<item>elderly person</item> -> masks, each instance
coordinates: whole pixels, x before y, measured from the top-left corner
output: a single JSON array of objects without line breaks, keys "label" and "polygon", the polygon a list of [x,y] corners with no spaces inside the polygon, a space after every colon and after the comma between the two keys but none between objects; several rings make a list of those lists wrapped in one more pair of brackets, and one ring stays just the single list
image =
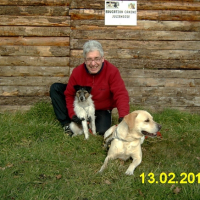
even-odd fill
[{"label": "elderly person", "polygon": [[72,118],[75,114],[73,106],[74,99],[75,93],[74,85],[89,86],[93,88],[91,92],[95,107],[95,114],[96,118],[95,120],[96,130],[98,134],[103,135],[107,129],[111,126],[111,113],[112,109],[116,107],[118,109],[119,119],[119,123],[123,118],[123,117],[129,113],[129,97],[123,81],[117,68],[106,60],[104,58],[104,53],[101,45],[98,41],[90,40],[84,44],[83,49],[83,54],[85,62],[74,69],[69,79],[68,84],[56,83],[53,84],[50,89],[50,96],[52,100],[53,107],[57,118],[60,122],[64,129],[67,134],[72,135],[71,131],[68,125],[72,120]]}]

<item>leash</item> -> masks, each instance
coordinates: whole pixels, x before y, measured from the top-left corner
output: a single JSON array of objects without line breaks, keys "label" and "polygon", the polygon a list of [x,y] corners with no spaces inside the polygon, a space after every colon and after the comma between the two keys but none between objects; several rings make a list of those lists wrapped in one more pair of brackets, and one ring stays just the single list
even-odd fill
[{"label": "leash", "polygon": [[[92,131],[92,130],[89,125],[90,123],[91,122],[87,121],[88,131],[89,129],[90,134],[94,135]],[[88,113],[86,109],[88,107],[90,106],[87,106],[87,107],[83,108],[85,107],[82,107],[85,111],[87,114],[87,120],[88,118]]]},{"label": "leash", "polygon": [[94,135],[91,128],[90,129],[89,122],[87,122],[89,133],[90,131],[90,134]]},{"label": "leash", "polygon": [[112,143],[112,140],[117,139],[124,142],[131,142],[133,141],[124,140],[124,139],[119,137],[118,134],[117,127],[114,134],[114,136],[111,141]]}]

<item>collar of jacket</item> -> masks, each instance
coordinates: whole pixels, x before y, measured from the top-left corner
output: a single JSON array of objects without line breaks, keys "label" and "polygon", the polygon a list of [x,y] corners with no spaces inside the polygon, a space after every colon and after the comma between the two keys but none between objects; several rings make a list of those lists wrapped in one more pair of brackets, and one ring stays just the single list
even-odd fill
[{"label": "collar of jacket", "polygon": [[[100,73],[102,70],[104,66],[104,62],[103,61],[101,69],[95,74],[91,74],[93,75],[96,75]],[[90,73],[87,68],[85,63],[84,62],[84,66],[88,74],[89,73],[90,75]]]}]

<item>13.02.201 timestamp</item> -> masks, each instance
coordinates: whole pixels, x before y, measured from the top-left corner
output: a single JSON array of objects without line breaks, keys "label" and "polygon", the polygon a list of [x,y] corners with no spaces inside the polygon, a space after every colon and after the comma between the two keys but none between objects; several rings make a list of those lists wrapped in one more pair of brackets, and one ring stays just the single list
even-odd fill
[{"label": "13.02.201 timestamp", "polygon": [[159,175],[158,179],[156,179],[154,173],[151,172],[150,174],[149,172],[146,178],[145,173],[143,173],[139,176],[142,178],[142,183],[144,184],[146,180],[144,179],[147,178],[148,183],[152,184],[154,183],[159,184],[157,183],[166,184],[164,183],[173,184],[189,184],[187,183],[191,184],[195,183],[197,181],[198,185],[200,182],[200,173],[196,174],[196,175],[193,173],[184,173],[184,172],[180,174],[180,180],[178,181],[176,176],[175,173],[172,172],[167,174],[164,172],[163,172]]}]

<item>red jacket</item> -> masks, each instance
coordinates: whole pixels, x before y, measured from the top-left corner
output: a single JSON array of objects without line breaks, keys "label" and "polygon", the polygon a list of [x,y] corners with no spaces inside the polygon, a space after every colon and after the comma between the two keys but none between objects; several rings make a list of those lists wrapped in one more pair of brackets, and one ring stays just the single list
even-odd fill
[{"label": "red jacket", "polygon": [[119,71],[115,66],[108,62],[109,61],[104,60],[104,63],[102,68],[98,74],[89,74],[86,68],[84,63],[75,68],[74,69],[69,79],[65,93],[64,91],[68,112],[70,118],[75,115],[73,107],[74,98],[75,94],[75,89],[72,87],[75,85],[88,86],[92,87],[91,95],[95,105],[95,110],[111,110],[117,106],[119,117],[123,117],[129,113],[129,98],[127,90],[126,90],[124,82],[121,77]]}]

